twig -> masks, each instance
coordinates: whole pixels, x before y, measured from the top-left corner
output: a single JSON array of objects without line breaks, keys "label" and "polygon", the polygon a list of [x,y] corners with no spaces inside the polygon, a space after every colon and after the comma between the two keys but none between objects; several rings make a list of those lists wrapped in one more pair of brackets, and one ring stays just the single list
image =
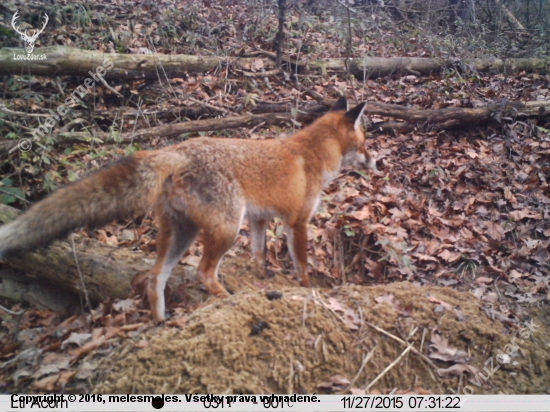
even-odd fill
[{"label": "twig", "polygon": [[367,354],[363,360],[361,365],[356,375],[355,376],[351,381],[346,390],[346,392],[350,390],[354,385],[361,374],[364,368],[368,362],[373,356],[374,352],[378,345],[376,344],[372,350]]},{"label": "twig", "polygon": [[72,248],[77,270],[78,271],[82,289],[84,294],[87,307],[90,309],[92,308],[88,294],[87,289],[85,285],[83,275],[81,271],[76,253],[76,249],[74,241],[74,234],[70,236]]},{"label": "twig", "polygon": [[0,192],[1,192],[14,197],[24,202],[29,203],[30,203],[27,199],[23,198],[0,187]]},{"label": "twig", "polygon": [[422,336],[421,341],[420,348],[420,352],[422,352],[425,340],[426,332],[427,334],[427,329],[425,328],[423,328]]},{"label": "twig", "polygon": [[63,95],[64,97],[65,93],[59,79],[59,77],[56,77],[55,80],[55,82],[62,96]]},{"label": "twig", "polygon": [[302,327],[305,328],[305,324],[307,317],[307,306],[308,298],[304,299],[303,311],[302,320]]},{"label": "twig", "polygon": [[[138,96],[138,100],[137,105],[138,109],[137,109],[134,121],[134,125],[132,133],[132,140],[131,144],[133,145],[133,137],[135,133],[136,127],[137,129],[139,115],[142,114],[143,116],[143,111],[142,113],[141,108],[142,101],[141,96]],[[149,127],[151,127],[148,121],[146,120],[148,124]],[[142,117],[146,118],[145,117],[145,116]]]},{"label": "twig", "polygon": [[63,126],[60,130],[60,131],[65,132],[70,132],[72,127],[76,125],[83,124],[86,122],[86,119],[82,118],[76,118]]},{"label": "twig", "polygon": [[0,111],[4,112],[11,115],[21,117],[26,117],[43,118],[50,117],[52,116],[48,114],[28,113],[20,112],[9,109],[4,105],[0,103]]},{"label": "twig", "polygon": [[12,315],[21,315],[25,312],[24,311],[14,312],[16,311],[11,311],[11,310],[4,307],[5,306],[0,305],[0,309],[3,310],[8,313]]},{"label": "twig", "polygon": [[413,347],[412,342],[401,354],[397,359],[396,359],[381,372],[365,389],[366,392],[392,368],[399,363],[399,362]]},{"label": "twig", "polygon": [[97,76],[106,88],[108,89],[117,95],[118,97],[123,98],[123,95],[121,94],[109,85],[106,81],[102,76]]},{"label": "twig", "polygon": [[251,129],[250,130],[248,133],[249,136],[254,132],[261,127],[265,125],[266,122],[262,122],[260,123],[256,126]]},{"label": "twig", "polygon": [[216,110],[227,114],[231,114],[236,115],[236,113],[226,109],[212,105],[206,102],[202,102],[190,96],[188,96],[187,99],[192,101],[193,102],[198,104],[203,105],[214,110]]},{"label": "twig", "polygon": [[[365,323],[381,333],[397,341],[403,345],[411,345],[398,337],[374,325],[369,322],[365,322]],[[426,356],[421,353],[413,347],[412,349],[411,349],[413,353],[419,356],[435,369],[439,368]]]},{"label": "twig", "polygon": [[294,358],[290,359],[290,367],[288,379],[288,392],[286,393],[294,393],[293,388],[294,369],[293,364],[293,359]]},{"label": "twig", "polygon": [[13,126],[16,127],[24,129],[30,132],[30,131],[34,130],[32,128],[13,122],[12,122],[6,119],[3,119],[3,123],[4,122]]},{"label": "twig", "polygon": [[500,275],[493,284],[496,291],[498,295],[500,303],[501,302],[506,308],[508,308],[508,304],[507,306],[506,301],[503,297],[499,289],[498,288],[498,282],[500,278]]}]

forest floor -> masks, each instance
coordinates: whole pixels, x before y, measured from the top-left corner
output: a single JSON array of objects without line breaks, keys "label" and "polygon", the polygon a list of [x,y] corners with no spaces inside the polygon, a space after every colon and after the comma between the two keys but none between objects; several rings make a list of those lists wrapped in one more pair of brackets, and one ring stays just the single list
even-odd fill
[{"label": "forest floor", "polygon": [[[257,279],[251,269],[248,229],[245,225],[221,267],[221,279],[233,295],[224,301],[208,296],[193,273],[203,249],[198,241],[183,259],[174,276],[182,276],[182,288],[170,292],[168,306],[171,316],[164,326],[151,325],[149,312],[138,298],[103,303],[85,312],[64,313],[5,300],[2,304],[18,314],[2,314],[0,328],[0,392],[197,393],[550,393],[550,254],[550,142],[548,118],[499,118],[494,123],[445,132],[426,124],[410,134],[379,132],[375,124],[386,119],[368,115],[368,148],[376,159],[380,174],[346,169],[325,192],[309,227],[309,270],[315,287],[301,289],[293,278],[282,223],[276,219],[268,229],[268,264],[273,278]],[[38,47],[58,44],[110,52],[143,53],[145,48],[160,53],[231,55],[260,48],[272,51],[277,10],[264,8],[261,2],[210,0],[188,2],[161,0],[127,9],[114,2],[100,1],[86,7],[55,1],[56,22],[40,36]],[[243,113],[260,103],[303,103],[310,99],[281,78],[253,79],[225,69],[161,82],[136,81],[112,86],[125,97],[122,102],[110,89],[99,90],[66,121],[91,130],[144,128],[180,119],[179,109],[207,103],[211,106]],[[419,108],[474,107],[497,101],[549,100],[548,77],[537,73],[488,74],[448,72],[422,77],[409,74],[360,81],[333,75],[303,77],[309,88],[333,98],[344,92],[350,99],[384,102]],[[21,198],[32,201],[122,155],[175,143],[179,138],[116,147],[97,142],[64,147],[51,139],[33,153],[13,153],[2,161],[2,202],[24,207]],[[289,11],[286,55],[295,55],[297,48],[308,58],[346,56],[339,17],[293,9]],[[382,24],[364,28],[356,21],[353,55],[438,57],[443,38],[397,34]],[[0,79],[5,101],[16,111],[44,113],[61,101],[59,81],[68,90],[79,86],[78,78],[13,77]],[[137,223],[137,237],[128,239],[127,221],[84,234],[117,247],[132,247],[154,260],[155,221],[149,216]],[[289,136],[299,124],[287,127],[227,130],[215,136],[270,138]],[[0,116],[1,134],[14,138],[33,125],[33,117],[8,122]],[[7,1],[0,22],[9,28],[12,13],[25,7],[25,1]],[[172,119],[143,117],[143,110],[172,112]],[[136,109],[134,118],[116,118],[121,109]],[[5,46],[20,46],[18,39],[2,39]],[[205,114],[218,117],[221,111],[211,110]],[[395,360],[397,365],[382,373]]]}]

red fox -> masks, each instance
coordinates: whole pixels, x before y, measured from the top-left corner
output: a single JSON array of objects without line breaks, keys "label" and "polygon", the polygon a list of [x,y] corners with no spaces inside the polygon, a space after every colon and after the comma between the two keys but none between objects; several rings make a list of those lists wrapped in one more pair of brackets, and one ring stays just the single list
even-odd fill
[{"label": "red fox", "polygon": [[274,216],[281,216],[288,230],[288,245],[298,278],[302,286],[310,286],[307,270],[307,224],[318,204],[322,188],[334,178],[343,163],[355,162],[358,166],[375,168],[375,162],[364,148],[365,136],[359,124],[365,107],[365,102],[348,111],[347,101],[344,96],[323,116],[291,137],[282,139],[250,140],[223,138],[196,138],[158,150],[138,152],[98,171],[88,177],[59,190],[33,206],[13,222],[0,227],[0,256],[48,244],[80,227],[97,227],[118,219],[154,210],[158,221],[157,259],[148,276],[147,292],[153,318],[157,323],[165,319],[164,289],[172,270],[201,231],[204,250],[198,269],[200,279],[212,294],[222,297],[230,296],[217,277],[220,260],[233,243],[246,214],[251,230],[251,243],[256,271],[265,276],[266,225]]}]

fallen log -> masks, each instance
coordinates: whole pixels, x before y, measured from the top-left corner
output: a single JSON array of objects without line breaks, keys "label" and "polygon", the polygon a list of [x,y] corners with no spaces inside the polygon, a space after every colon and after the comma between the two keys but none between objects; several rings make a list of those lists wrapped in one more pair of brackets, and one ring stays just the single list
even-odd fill
[{"label": "fallen log", "polygon": [[[114,247],[93,239],[74,234],[74,251],[71,241],[56,241],[46,248],[42,248],[11,256],[0,264],[36,277],[60,288],[83,296],[87,296],[92,303],[102,302],[107,299],[123,299],[128,298],[131,292],[131,283],[135,276],[150,269],[154,260],[154,255],[147,256],[144,252]],[[14,219],[21,211],[6,205],[0,204],[0,222],[6,223]],[[187,272],[184,267],[180,265],[174,271],[174,276],[170,277],[169,286],[175,289]]]},{"label": "fallen log", "polygon": [[[500,102],[476,108],[417,109],[409,107],[368,101],[366,113],[370,115],[377,115],[405,120],[407,122],[385,122],[376,124],[377,128],[388,130],[394,128],[399,128],[411,130],[426,124],[435,125],[443,129],[458,127],[472,121],[482,123],[496,117],[497,112],[500,116],[527,117],[550,115],[550,101],[533,101],[531,102]],[[270,113],[289,114],[295,107],[288,104],[260,104],[252,109],[252,114],[272,112]],[[127,109],[129,110],[118,113],[106,111],[101,112],[102,116],[117,117],[125,117],[136,118],[136,109]],[[303,113],[321,114],[325,105],[309,105],[299,110]],[[157,111],[151,114],[156,118],[167,118],[174,115],[172,109],[168,111]],[[326,99],[328,108],[332,100]],[[308,120],[303,117],[299,117],[299,121]],[[147,116],[148,112],[143,114]]]},{"label": "fallen log", "polygon": [[[365,111],[366,115],[377,115],[401,119],[407,121],[399,126],[409,130],[434,125],[443,130],[466,126],[477,125],[494,121],[503,117],[510,117],[514,118],[523,117],[531,117],[546,116],[550,115],[550,101],[512,102],[511,101],[493,103],[482,107],[470,108],[454,107],[439,109],[416,109],[408,107],[386,104],[375,102],[369,102]],[[378,127],[385,128],[382,122]]]},{"label": "fallen log", "polygon": [[[6,75],[29,74],[47,76],[64,75],[80,76],[93,78],[90,73],[96,74],[100,65],[106,69],[102,77],[109,79],[129,80],[148,79],[158,79],[158,69],[161,65],[165,74],[168,78],[185,77],[190,73],[203,73],[229,65],[238,69],[247,70],[259,58],[247,58],[206,56],[154,54],[148,55],[118,54],[110,54],[99,51],[89,50],[60,46],[50,46],[52,47],[36,48],[33,54],[46,56],[46,59],[28,61],[18,57],[27,55],[23,48],[0,48],[0,75]],[[109,69],[105,63],[108,59],[113,64]],[[269,61],[265,58],[264,67],[269,68]]]},{"label": "fallen log", "polygon": [[[395,118],[404,120],[404,122],[387,122],[377,123],[370,129],[383,131],[394,130],[404,132],[434,126],[443,130],[482,124],[491,122],[503,117],[511,117],[516,118],[527,117],[548,116],[550,112],[550,101],[510,102],[496,102],[487,106],[472,108],[455,107],[439,109],[417,109],[403,106],[373,102],[367,102],[366,115],[376,115]],[[250,128],[254,127],[287,124],[293,120],[300,122],[307,122],[312,120],[328,109],[325,104],[330,107],[332,100],[328,99],[321,104],[310,105],[307,110],[300,110],[295,117],[291,112],[292,108],[290,105],[286,108],[287,112],[239,116],[191,121],[164,125],[120,134],[97,132],[92,135],[88,132],[58,132],[56,145],[87,141],[92,138],[100,140],[105,143],[136,142],[160,137],[165,138],[202,131],[211,131],[246,127]],[[18,142],[13,140],[5,140],[0,142],[0,154],[11,151],[17,146]]]},{"label": "fallen log", "polygon": [[[274,70],[275,64],[271,57],[231,57],[153,54],[148,55],[118,54],[110,54],[99,51],[87,50],[61,46],[36,48],[34,54],[46,56],[41,60],[25,61],[26,53],[23,48],[0,48],[0,75],[16,75],[29,74],[47,76],[66,75],[87,77],[92,79],[100,66],[105,67],[103,78],[121,80],[158,79],[158,68],[162,66],[162,74],[168,78],[185,77],[191,73],[200,74],[228,66],[245,75],[249,74],[260,76],[276,75],[280,72]],[[516,72],[520,71],[550,73],[550,60],[533,58],[516,59],[512,58],[506,59],[488,58],[459,60],[416,57],[365,57],[349,59],[349,67],[351,74],[360,79],[380,77],[398,73],[402,74],[427,75],[451,68],[462,70],[466,68],[479,72]],[[297,61],[287,59],[285,67],[291,72],[324,74],[335,73],[347,73],[346,58],[322,58]],[[110,61],[109,68],[105,64],[106,60]],[[261,66],[261,70],[253,69]]]}]

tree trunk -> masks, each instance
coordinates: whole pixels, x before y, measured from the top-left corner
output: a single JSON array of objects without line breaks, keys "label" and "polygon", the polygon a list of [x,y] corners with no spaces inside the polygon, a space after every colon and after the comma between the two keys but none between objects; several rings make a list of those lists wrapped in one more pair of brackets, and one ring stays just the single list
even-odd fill
[{"label": "tree trunk", "polygon": [[[14,55],[24,54],[24,50],[16,48],[0,48],[0,75],[28,74],[48,76],[61,75],[81,76],[93,79],[98,71],[104,72],[103,77],[107,79],[128,80],[158,78],[158,67],[162,66],[168,78],[185,77],[190,73],[203,73],[220,67],[229,66],[244,73],[253,73],[254,63],[262,59],[264,70],[273,70],[275,62],[273,58],[249,57],[227,57],[176,55],[142,55],[112,54],[66,47],[56,46],[36,49],[35,54],[45,54],[48,60],[37,60],[29,62],[22,60],[14,60]],[[479,72],[488,71],[504,72],[517,71],[534,71],[546,74],[550,73],[550,61],[543,59],[471,59],[458,62],[453,60],[440,60],[431,58],[407,57],[385,58],[377,57],[351,58],[349,64],[350,73],[360,79],[384,76],[396,73],[411,73],[417,75],[426,75],[451,67],[468,67]],[[298,65],[299,73],[346,73],[346,58],[327,58],[299,62],[283,59],[286,65]],[[106,58],[112,62],[112,67],[106,70],[101,70],[102,66],[106,68]],[[261,55],[273,55],[268,52]]]}]

